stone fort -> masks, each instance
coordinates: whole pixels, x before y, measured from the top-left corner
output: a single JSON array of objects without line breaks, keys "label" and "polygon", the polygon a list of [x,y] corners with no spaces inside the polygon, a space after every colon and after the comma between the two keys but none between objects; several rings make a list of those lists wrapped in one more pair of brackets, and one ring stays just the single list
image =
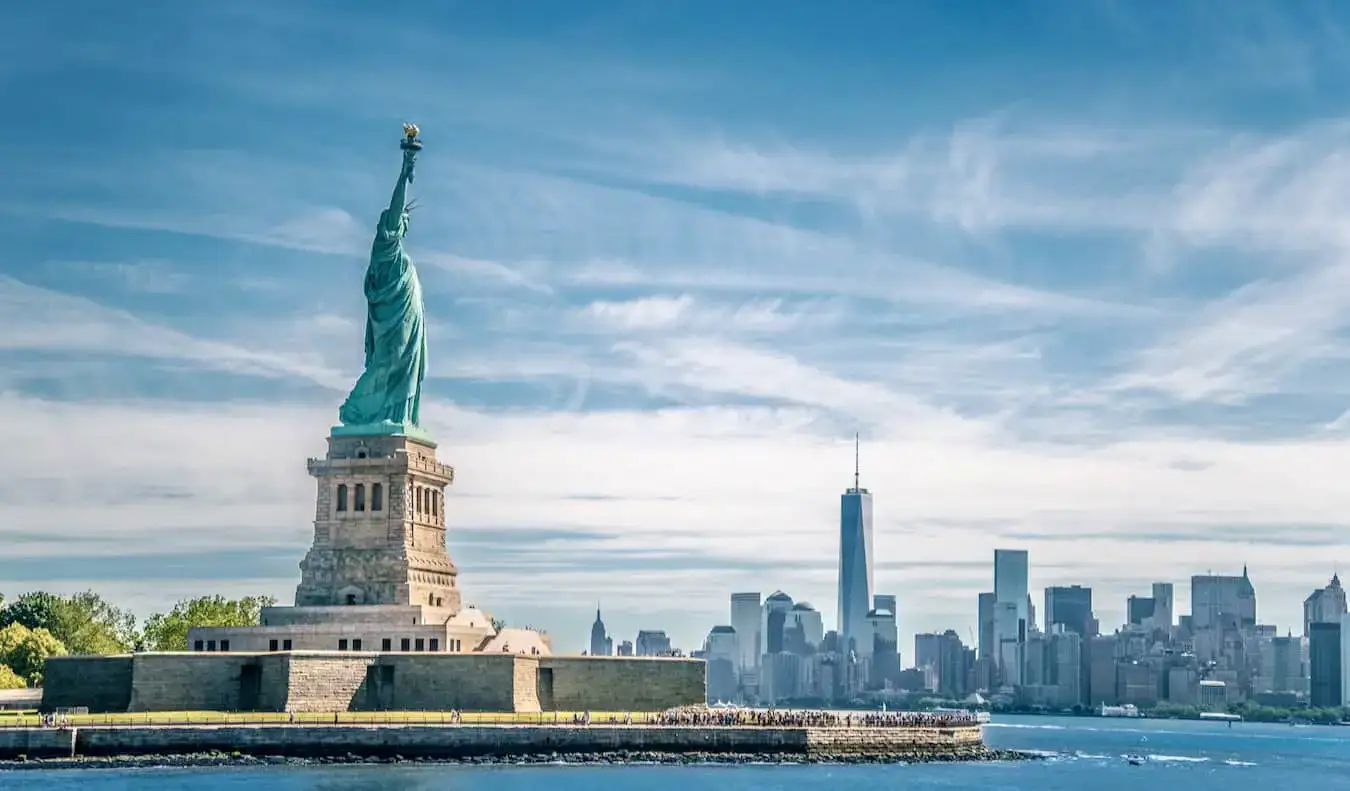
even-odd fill
[{"label": "stone fort", "polygon": [[327,457],[308,460],[308,470],[317,482],[313,543],[302,562],[294,606],[264,608],[257,627],[192,627],[187,652],[53,658],[47,661],[43,709],[86,707],[92,712],[200,710],[245,711],[329,711],[456,710],[512,712],[570,711],[651,711],[706,702],[706,672],[703,660],[677,658],[558,656],[546,634],[528,629],[496,627],[488,613],[463,605],[456,566],[448,555],[445,488],[454,481],[454,469],[436,459],[436,444],[423,436],[329,436]]}]

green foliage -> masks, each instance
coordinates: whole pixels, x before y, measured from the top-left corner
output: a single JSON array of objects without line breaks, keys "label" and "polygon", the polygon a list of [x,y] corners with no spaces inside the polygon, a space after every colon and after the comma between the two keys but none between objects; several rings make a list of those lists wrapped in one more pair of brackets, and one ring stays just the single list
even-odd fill
[{"label": "green foliage", "polygon": [[138,639],[135,618],[130,612],[117,608],[92,591],[86,591],[67,598],[64,602],[71,616],[63,623],[68,633],[63,637],[55,632],[73,653],[87,653],[100,654],[124,652],[133,648]]},{"label": "green foliage", "polygon": [[0,626],[19,624],[31,630],[44,629],[59,640],[72,654],[107,654],[124,652],[132,648],[137,640],[134,618],[131,614],[115,607],[91,590],[67,597],[41,592],[25,593],[0,609]]},{"label": "green foliage", "polygon": [[505,620],[493,617],[495,618],[491,618],[491,624],[494,630],[499,632],[507,625]]},{"label": "green foliage", "polygon": [[45,662],[48,657],[67,654],[67,648],[45,628],[30,629],[20,623],[13,623],[0,630],[0,663],[8,667],[12,672],[36,685],[40,685],[45,667]]},{"label": "green foliage", "polygon": [[27,682],[6,665],[0,665],[0,690],[13,689],[22,689],[27,687]]},{"label": "green foliage", "polygon": [[28,629],[47,628],[55,622],[61,601],[60,597],[46,592],[37,591],[23,594],[0,610],[0,626],[9,626],[13,624],[20,624]]},{"label": "green foliage", "polygon": [[228,600],[219,595],[179,601],[168,613],[157,613],[146,621],[142,635],[144,650],[153,651],[187,651],[188,628],[199,626],[237,627],[258,625],[261,608],[274,605],[275,599],[268,597],[246,597],[236,600]]}]

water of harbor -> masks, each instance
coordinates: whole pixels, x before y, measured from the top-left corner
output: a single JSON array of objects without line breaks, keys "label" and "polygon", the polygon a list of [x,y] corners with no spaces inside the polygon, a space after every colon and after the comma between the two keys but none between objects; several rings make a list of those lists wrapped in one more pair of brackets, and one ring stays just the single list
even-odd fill
[{"label": "water of harbor", "polygon": [[641,766],[583,766],[477,767],[446,765],[392,765],[174,769],[21,771],[0,774],[0,789],[7,791],[178,791],[532,791],[545,786],[557,791],[590,791],[601,787],[632,791],[681,791],[690,787],[706,791],[839,791],[925,790],[1076,791],[1089,787],[1102,791],[1148,788],[1184,788],[1188,791],[1305,788],[1350,791],[1350,728],[1242,723],[1229,728],[1226,723],[1086,718],[996,717],[986,732],[991,747],[1041,751],[1051,757],[1041,762],[899,766]]}]

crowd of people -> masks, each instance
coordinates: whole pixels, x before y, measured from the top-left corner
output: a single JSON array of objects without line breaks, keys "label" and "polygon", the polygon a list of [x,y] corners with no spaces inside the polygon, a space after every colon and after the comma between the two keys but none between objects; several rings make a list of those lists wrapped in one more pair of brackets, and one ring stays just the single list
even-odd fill
[{"label": "crowd of people", "polygon": [[725,710],[680,710],[663,713],[647,720],[648,724],[678,726],[810,727],[858,727],[873,728],[952,727],[977,724],[977,716],[971,712],[838,712],[807,710],[772,710],[729,709]]},{"label": "crowd of people", "polygon": [[40,723],[42,727],[51,728],[66,728],[70,727],[70,721],[69,717],[63,714],[45,713],[40,716]]},{"label": "crowd of people", "polygon": [[[591,712],[575,713],[570,716],[570,725],[641,725],[703,727],[839,728],[937,728],[973,725],[979,722],[975,713],[962,711],[924,712],[836,712],[813,710],[700,709],[691,708],[639,716],[635,719],[633,714],[606,714],[593,717]],[[42,714],[40,722],[43,727],[61,728],[70,727],[70,719],[64,714]],[[554,715],[552,721],[545,715],[538,715],[537,724],[567,724],[567,720]],[[451,711],[443,724],[462,724],[462,719],[459,711]],[[293,711],[288,717],[289,724],[297,725],[297,716]],[[333,725],[340,724],[339,714],[333,713]],[[312,725],[316,720],[310,719],[305,722]]]}]

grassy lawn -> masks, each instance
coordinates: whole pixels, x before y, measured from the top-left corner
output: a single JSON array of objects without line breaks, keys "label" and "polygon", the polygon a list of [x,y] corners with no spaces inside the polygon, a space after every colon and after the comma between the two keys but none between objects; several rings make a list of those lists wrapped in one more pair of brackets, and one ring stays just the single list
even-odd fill
[{"label": "grassy lawn", "polygon": [[[170,712],[70,715],[66,718],[72,726],[101,726],[146,724],[161,725],[209,725],[286,724],[292,721],[290,714],[270,712],[231,712],[183,711]],[[410,712],[370,712],[296,713],[293,720],[297,724],[450,724],[451,712]],[[541,714],[465,712],[460,714],[461,724],[528,724],[571,723],[575,714],[571,712],[549,712]],[[36,712],[0,712],[0,727],[38,726],[42,721]],[[591,712],[591,723],[598,724],[609,722],[611,718],[618,722],[624,722],[626,713]],[[657,714],[633,713],[631,718],[634,723],[644,722]]]}]

